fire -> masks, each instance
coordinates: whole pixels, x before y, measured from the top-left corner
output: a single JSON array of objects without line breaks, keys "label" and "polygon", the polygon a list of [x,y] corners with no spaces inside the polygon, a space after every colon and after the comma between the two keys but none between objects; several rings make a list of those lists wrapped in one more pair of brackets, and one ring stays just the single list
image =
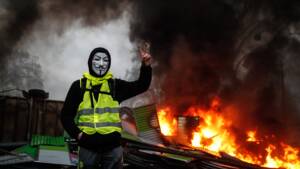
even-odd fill
[{"label": "fire", "polygon": [[249,130],[247,133],[248,138],[247,139],[246,141],[251,142],[256,142],[254,143],[258,144],[261,142],[256,138],[256,134],[257,134],[255,130]]},{"label": "fire", "polygon": [[271,167],[275,168],[278,167],[282,167],[290,169],[296,169],[300,168],[299,150],[283,143],[281,143],[281,147],[283,148],[284,152],[282,156],[278,155],[276,155],[276,146],[275,146],[271,144],[266,148],[267,153],[266,162],[263,166],[267,167]]},{"label": "fire", "polygon": [[252,142],[256,142],[257,141],[256,138],[256,131],[248,131],[247,133],[248,137],[247,141]]},{"label": "fire", "polygon": [[158,113],[158,117],[161,131],[161,133],[166,136],[171,136],[175,134],[176,133],[177,125],[177,121],[173,116],[171,112],[170,108],[163,108],[165,109],[161,109]]},{"label": "fire", "polygon": [[[217,115],[215,116],[212,114],[208,114],[201,124],[197,127],[193,133],[193,137],[191,141],[193,147],[198,147],[205,148],[211,151],[217,152],[221,150],[222,151],[226,151],[232,153],[234,153],[234,148],[228,144],[223,144],[225,143],[234,142],[234,136],[233,138],[227,130],[223,127],[230,123],[229,120],[226,124],[224,120],[224,119]],[[204,111],[199,111],[199,113],[201,112],[202,113]],[[201,138],[196,138],[199,137]]]},{"label": "fire", "polygon": [[[205,108],[197,106],[193,106],[187,109],[183,114],[185,116],[199,117],[200,119],[199,123],[189,134],[191,135],[185,143],[185,145],[195,148],[204,149],[217,153],[223,152],[247,162],[266,167],[293,169],[300,169],[300,157],[299,149],[293,147],[284,143],[273,144],[270,140],[261,138],[258,131],[251,129],[245,132],[245,138],[238,138],[231,129],[233,122],[224,116],[220,108],[220,100],[216,98],[211,104],[209,108]],[[163,108],[158,111],[158,116],[162,134],[166,136],[179,136],[177,129],[177,121],[174,114],[169,107],[167,108]],[[250,145],[258,147],[261,149],[259,153],[255,152],[251,152],[251,148],[249,149],[244,148],[243,145]],[[243,139],[244,144],[241,144],[241,139]],[[267,138],[273,138],[271,137],[264,137]],[[239,139],[239,142],[236,140]]]}]

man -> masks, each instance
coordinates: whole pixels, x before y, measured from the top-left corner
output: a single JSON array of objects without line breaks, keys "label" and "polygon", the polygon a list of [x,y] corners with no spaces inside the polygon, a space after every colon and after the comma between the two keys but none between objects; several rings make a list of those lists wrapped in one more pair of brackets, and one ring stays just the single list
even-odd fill
[{"label": "man", "polygon": [[102,169],[117,169],[122,168],[122,164],[123,150],[120,144],[121,136],[121,121],[119,115],[119,103],[129,98],[137,95],[147,90],[150,84],[152,75],[151,60],[150,54],[144,50],[139,51],[142,59],[142,63],[138,80],[130,82],[119,79],[113,79],[113,76],[109,70],[111,63],[110,53],[104,48],[99,47],[91,51],[88,62],[89,73],[84,73],[82,79],[73,82],[67,94],[61,114],[61,119],[63,126],[69,135],[77,140],[79,145],[79,161],[78,168],[91,169],[101,168]]}]

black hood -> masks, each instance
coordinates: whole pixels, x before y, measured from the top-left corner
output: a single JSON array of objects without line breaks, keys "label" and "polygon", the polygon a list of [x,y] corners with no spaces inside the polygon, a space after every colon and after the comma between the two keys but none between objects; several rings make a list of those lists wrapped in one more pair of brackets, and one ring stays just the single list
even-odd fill
[{"label": "black hood", "polygon": [[[89,56],[88,63],[89,73],[94,76],[97,77],[102,77],[107,73],[110,68],[111,64],[111,57],[109,51],[107,49],[100,47],[93,49],[90,54]],[[95,73],[92,69],[92,62],[93,56],[98,52],[105,53],[108,57],[109,59],[109,63],[107,71],[102,75],[100,76]]]}]

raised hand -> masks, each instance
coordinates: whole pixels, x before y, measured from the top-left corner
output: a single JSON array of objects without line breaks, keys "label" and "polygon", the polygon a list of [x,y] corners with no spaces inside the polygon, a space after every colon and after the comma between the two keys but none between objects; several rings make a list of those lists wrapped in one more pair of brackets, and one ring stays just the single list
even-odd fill
[{"label": "raised hand", "polygon": [[148,66],[151,65],[152,59],[150,52],[150,44],[148,42],[144,42],[140,48],[139,46],[139,53],[143,63]]}]

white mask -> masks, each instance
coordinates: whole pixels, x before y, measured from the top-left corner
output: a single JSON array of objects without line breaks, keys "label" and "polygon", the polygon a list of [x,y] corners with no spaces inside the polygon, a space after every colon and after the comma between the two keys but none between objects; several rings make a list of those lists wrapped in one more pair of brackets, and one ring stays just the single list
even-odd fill
[{"label": "white mask", "polygon": [[107,54],[100,52],[98,52],[94,54],[92,61],[92,69],[97,75],[102,76],[107,72],[109,68],[110,60]]}]

